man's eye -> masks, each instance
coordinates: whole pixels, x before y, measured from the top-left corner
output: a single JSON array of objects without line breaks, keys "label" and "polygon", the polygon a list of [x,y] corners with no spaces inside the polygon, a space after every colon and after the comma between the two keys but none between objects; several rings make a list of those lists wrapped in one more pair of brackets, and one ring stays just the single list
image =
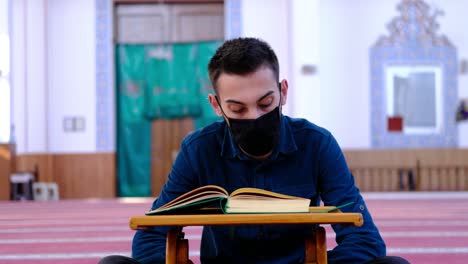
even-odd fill
[{"label": "man's eye", "polygon": [[258,106],[262,108],[266,108],[270,106],[272,104],[273,100],[273,98],[272,97],[268,97],[262,100],[263,101],[258,102]]},{"label": "man's eye", "polygon": [[231,109],[232,112],[238,114],[243,112],[244,110],[244,108],[239,108],[241,109]]},{"label": "man's eye", "polygon": [[236,113],[240,113],[244,111],[245,109],[246,108],[241,105],[234,104],[230,104],[229,106],[228,104],[228,108],[231,112]]}]

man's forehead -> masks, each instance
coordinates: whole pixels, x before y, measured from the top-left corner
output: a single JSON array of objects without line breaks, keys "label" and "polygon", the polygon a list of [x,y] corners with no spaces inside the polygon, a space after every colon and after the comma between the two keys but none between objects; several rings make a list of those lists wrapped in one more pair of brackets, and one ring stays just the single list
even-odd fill
[{"label": "man's forehead", "polygon": [[246,102],[251,101],[258,101],[262,99],[271,95],[275,95],[275,90],[278,89],[274,86],[272,85],[270,86],[264,88],[266,89],[243,89],[242,91],[238,90],[231,90],[225,89],[228,90],[224,92],[220,91],[217,93],[221,100],[226,101]]},{"label": "man's forehead", "polygon": [[217,95],[225,99],[229,99],[225,97],[247,97],[250,99],[257,97],[260,98],[271,91],[276,91],[274,90],[278,88],[278,84],[273,75],[270,69],[266,68],[257,71],[251,74],[245,75],[241,75],[229,74],[223,73],[218,80],[217,87]]}]

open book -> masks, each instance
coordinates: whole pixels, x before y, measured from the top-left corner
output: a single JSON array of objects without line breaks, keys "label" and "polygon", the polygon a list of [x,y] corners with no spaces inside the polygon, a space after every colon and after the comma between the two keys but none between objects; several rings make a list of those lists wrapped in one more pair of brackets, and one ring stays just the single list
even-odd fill
[{"label": "open book", "polygon": [[[230,194],[222,187],[214,185],[206,185],[198,188],[184,194],[164,205],[154,210],[148,211],[145,215],[166,214],[208,213],[212,212],[215,213],[309,213],[310,199],[299,197],[286,195],[256,188],[241,188],[236,190]],[[324,213],[338,209],[336,208],[324,210]],[[314,212],[320,212],[315,209]]]}]

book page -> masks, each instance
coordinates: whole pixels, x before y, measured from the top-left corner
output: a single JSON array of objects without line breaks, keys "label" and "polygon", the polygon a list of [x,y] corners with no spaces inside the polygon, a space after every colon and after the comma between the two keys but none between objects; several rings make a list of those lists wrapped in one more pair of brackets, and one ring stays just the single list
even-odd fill
[{"label": "book page", "polygon": [[231,193],[230,198],[231,199],[235,197],[236,198],[247,198],[245,199],[253,198],[258,199],[260,195],[260,197],[274,198],[283,199],[289,199],[308,200],[308,199],[300,197],[286,195],[266,190],[255,188],[240,188]]},{"label": "book page", "polygon": [[193,202],[197,202],[206,199],[210,199],[218,197],[227,197],[228,195],[226,190],[218,186],[212,185],[206,185],[208,186],[203,186],[186,193],[173,200],[157,209],[157,210],[170,208],[175,206],[179,207],[183,205],[187,205]]},{"label": "book page", "polygon": [[309,212],[310,199],[299,197],[286,195],[256,188],[242,188],[233,192],[228,199],[225,209],[226,213],[271,213],[304,212]]}]

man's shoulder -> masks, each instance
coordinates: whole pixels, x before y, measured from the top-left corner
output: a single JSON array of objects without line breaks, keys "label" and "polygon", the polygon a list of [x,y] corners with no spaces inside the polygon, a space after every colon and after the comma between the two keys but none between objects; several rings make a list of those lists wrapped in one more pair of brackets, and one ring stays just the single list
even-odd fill
[{"label": "man's shoulder", "polygon": [[188,146],[192,146],[208,144],[212,144],[221,139],[224,132],[225,125],[224,121],[216,121],[204,127],[195,130],[189,133],[183,140],[182,144]]},{"label": "man's shoulder", "polygon": [[294,118],[286,116],[286,119],[290,126],[293,134],[304,133],[309,134],[321,137],[326,137],[330,136],[330,132],[326,129],[306,119],[302,118]]}]

